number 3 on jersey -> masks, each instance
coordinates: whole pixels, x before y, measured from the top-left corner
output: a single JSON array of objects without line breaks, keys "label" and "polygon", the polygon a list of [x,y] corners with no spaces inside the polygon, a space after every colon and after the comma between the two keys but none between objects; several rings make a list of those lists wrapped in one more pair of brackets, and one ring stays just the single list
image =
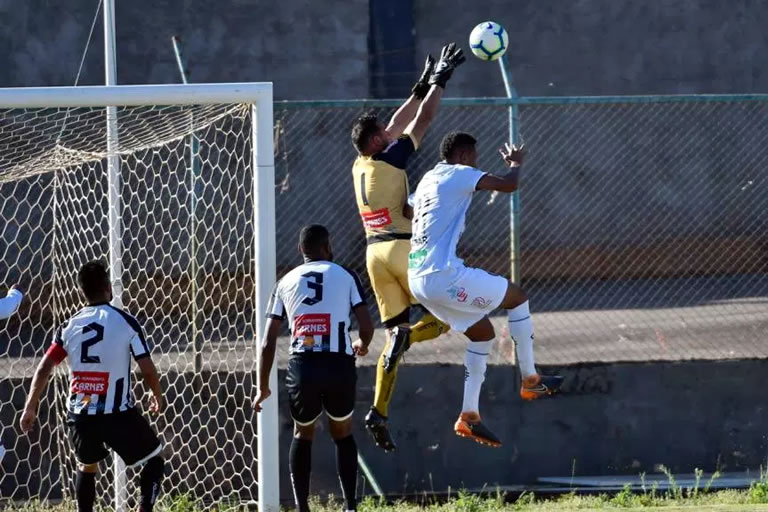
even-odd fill
[{"label": "number 3 on jersey", "polygon": [[306,297],[301,303],[311,306],[321,302],[323,298],[323,274],[318,272],[309,272],[301,275],[308,280],[306,282],[308,288],[314,292],[314,297]]}]

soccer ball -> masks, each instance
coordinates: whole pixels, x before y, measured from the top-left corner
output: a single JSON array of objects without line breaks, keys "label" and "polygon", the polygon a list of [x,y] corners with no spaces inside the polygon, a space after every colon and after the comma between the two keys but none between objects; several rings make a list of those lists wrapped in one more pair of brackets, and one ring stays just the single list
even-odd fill
[{"label": "soccer ball", "polygon": [[490,21],[478,24],[472,31],[469,38],[469,45],[474,55],[483,60],[490,61],[498,60],[506,51],[508,47],[508,35],[504,28],[497,23]]}]

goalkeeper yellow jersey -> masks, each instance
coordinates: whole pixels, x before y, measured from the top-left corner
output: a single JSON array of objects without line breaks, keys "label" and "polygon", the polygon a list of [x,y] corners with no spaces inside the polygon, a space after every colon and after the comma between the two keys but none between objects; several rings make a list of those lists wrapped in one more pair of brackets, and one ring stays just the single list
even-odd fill
[{"label": "goalkeeper yellow jersey", "polygon": [[409,193],[408,179],[405,171],[407,160],[416,152],[416,145],[409,134],[404,134],[382,151],[371,156],[359,156],[352,167],[357,205],[366,233],[368,244],[385,241],[411,238],[411,221],[404,216],[403,209],[407,201]]}]

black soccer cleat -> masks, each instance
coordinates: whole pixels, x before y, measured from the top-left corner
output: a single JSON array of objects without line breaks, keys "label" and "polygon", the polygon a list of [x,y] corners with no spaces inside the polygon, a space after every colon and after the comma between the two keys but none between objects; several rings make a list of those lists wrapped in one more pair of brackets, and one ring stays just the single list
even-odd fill
[{"label": "black soccer cleat", "polygon": [[407,351],[410,346],[410,329],[398,326],[392,329],[390,337],[390,344],[387,353],[385,354],[383,367],[386,373],[391,373],[396,367],[403,354]]},{"label": "black soccer cleat", "polygon": [[365,419],[365,424],[366,428],[374,439],[375,445],[387,452],[391,452],[396,450],[396,446],[389,432],[387,424],[387,418],[380,414],[376,409],[372,407],[367,415]]},{"label": "black soccer cleat", "polygon": [[553,395],[559,391],[565,379],[561,376],[548,376],[539,374],[524,379],[521,387],[520,394],[523,400],[531,401],[539,398]]},{"label": "black soccer cleat", "polygon": [[471,439],[478,443],[492,447],[500,447],[502,443],[482,422],[479,414],[474,412],[462,412],[454,426],[455,433],[459,436]]}]

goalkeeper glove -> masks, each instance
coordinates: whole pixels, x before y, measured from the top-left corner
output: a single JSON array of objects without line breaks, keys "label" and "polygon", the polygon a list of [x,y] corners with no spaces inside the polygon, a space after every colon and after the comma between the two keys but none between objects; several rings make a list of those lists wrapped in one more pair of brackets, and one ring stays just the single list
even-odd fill
[{"label": "goalkeeper glove", "polygon": [[447,82],[451,77],[454,69],[465,61],[462,48],[456,48],[456,43],[451,43],[443,47],[440,58],[428,81],[430,85],[437,85],[444,89]]},{"label": "goalkeeper glove", "polygon": [[428,55],[425,64],[424,70],[421,76],[411,90],[414,96],[419,99],[423,99],[427,94],[430,88],[429,79],[433,72],[435,65],[435,59],[430,55]]}]

